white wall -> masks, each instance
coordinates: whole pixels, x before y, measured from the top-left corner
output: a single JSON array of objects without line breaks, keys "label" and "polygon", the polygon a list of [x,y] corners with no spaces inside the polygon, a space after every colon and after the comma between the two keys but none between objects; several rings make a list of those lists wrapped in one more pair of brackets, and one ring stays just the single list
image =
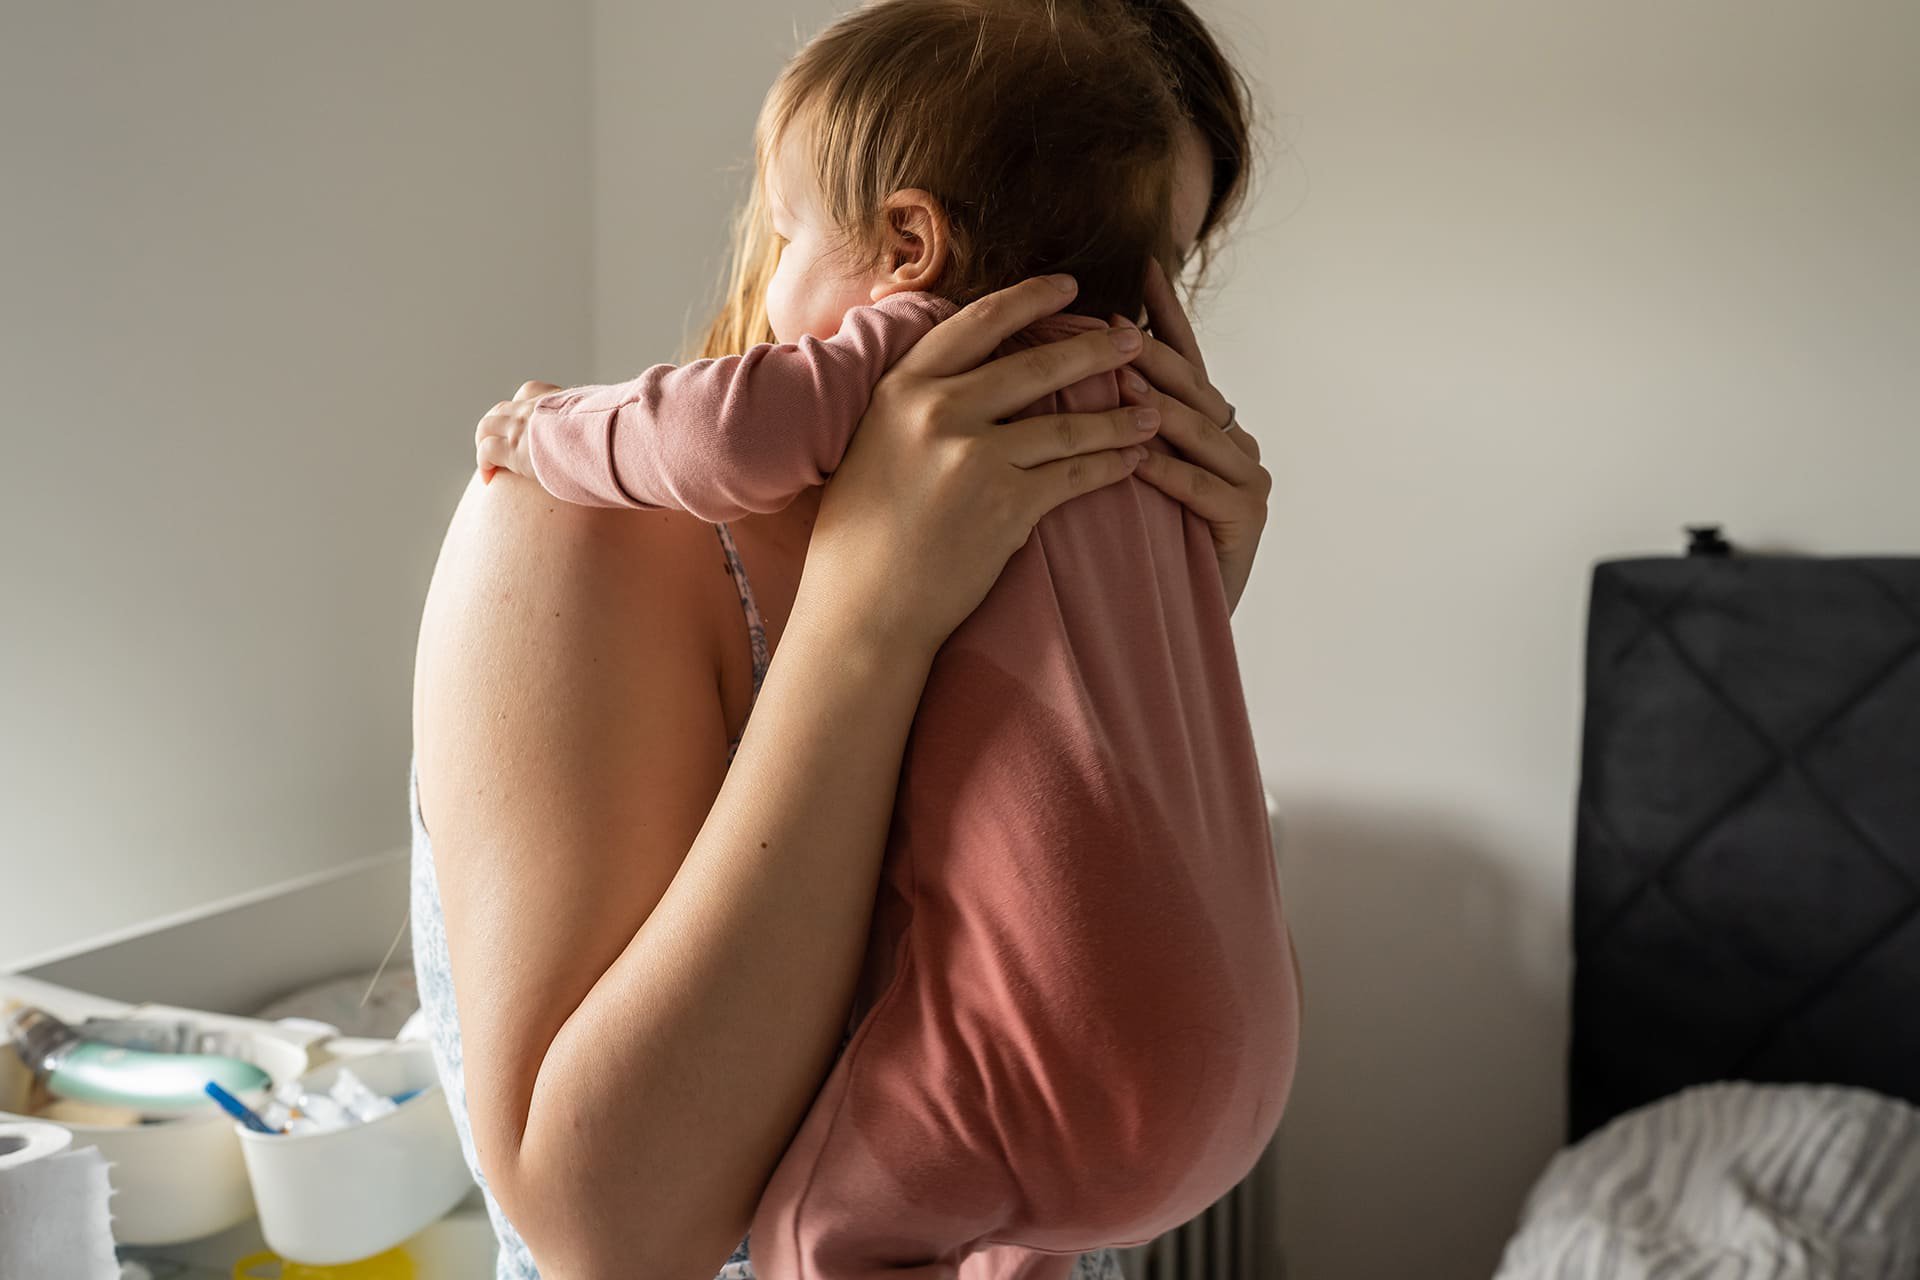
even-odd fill
[{"label": "white wall", "polygon": [[730,0],[726,3],[654,5],[617,0],[593,0],[595,260],[593,369],[582,376],[598,383],[625,380],[650,363],[678,358],[684,339],[703,333],[719,291],[730,218],[751,174],[753,124],[763,97],[782,65],[806,38],[847,5],[827,0]]},{"label": "white wall", "polygon": [[[412,660],[421,600],[451,505],[470,473],[474,421],[539,369],[584,366],[591,348],[588,9],[584,0],[535,7],[497,2],[274,4],[69,2],[0,9],[0,470],[0,967],[178,910],[404,844]],[[372,906],[400,926],[404,901]]]},{"label": "white wall", "polygon": [[[1917,9],[1898,3],[1545,6],[1472,0],[1422,6],[1225,0],[1208,5],[1256,81],[1272,128],[1265,184],[1199,320],[1212,369],[1266,446],[1277,483],[1261,561],[1235,624],[1264,765],[1289,814],[1284,869],[1309,989],[1304,1061],[1284,1134],[1284,1227],[1293,1280],[1483,1277],[1561,1123],[1567,901],[1586,569],[1598,557],[1677,549],[1683,522],[1720,519],[1738,542],[1811,551],[1919,552],[1920,156]],[[12,6],[0,23],[0,323],[9,501],[0,505],[1,900],[31,907],[0,941],[0,960],[402,842],[409,679],[418,605],[479,413],[526,378],[611,381],[672,353],[709,298],[755,106],[783,55],[837,5],[820,0],[669,6],[593,5]]]},{"label": "white wall", "polygon": [[1284,1225],[1294,1280],[1462,1280],[1489,1275],[1525,1188],[1561,1135],[1568,901],[1587,570],[1596,558],[1679,550],[1683,522],[1723,521],[1735,543],[1816,552],[1920,552],[1920,72],[1920,9],[1910,4],[1650,3],[1546,5],[1490,0],[1395,6],[1316,0],[1260,6],[1241,0],[1225,17],[1293,154],[1270,160],[1272,181],[1239,240],[1233,279],[1211,302],[1202,335],[1217,378],[1261,437],[1276,481],[1261,560],[1235,624],[1264,767],[1291,821],[1282,863],[1307,983],[1304,1059],[1283,1135]]}]

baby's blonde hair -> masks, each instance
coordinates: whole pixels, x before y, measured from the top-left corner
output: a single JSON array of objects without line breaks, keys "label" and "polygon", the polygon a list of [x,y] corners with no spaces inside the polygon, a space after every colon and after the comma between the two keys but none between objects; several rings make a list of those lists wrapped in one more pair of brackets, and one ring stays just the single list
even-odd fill
[{"label": "baby's blonde hair", "polygon": [[949,259],[933,290],[960,305],[1036,273],[1071,272],[1081,287],[1070,309],[1095,316],[1139,313],[1148,258],[1155,257],[1175,276],[1170,209],[1176,133],[1189,116],[1190,85],[1180,83],[1141,5],[1120,0],[878,0],[841,16],[802,48],[770,89],[755,125],[755,167],[748,195],[735,219],[730,271],[718,311],[694,354],[715,357],[774,340],[764,308],[765,289],[779,258],[764,191],[769,158],[792,130],[850,264],[876,263],[884,247],[883,201],[899,189],[923,188],[938,200],[948,229]]}]

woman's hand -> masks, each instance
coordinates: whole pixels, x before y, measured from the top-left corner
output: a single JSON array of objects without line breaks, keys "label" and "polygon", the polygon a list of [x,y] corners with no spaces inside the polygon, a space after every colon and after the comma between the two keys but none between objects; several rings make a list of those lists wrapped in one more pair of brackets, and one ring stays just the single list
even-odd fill
[{"label": "woman's hand", "polygon": [[1244,591],[1266,519],[1272,476],[1261,464],[1257,440],[1234,420],[1234,409],[1211,384],[1190,325],[1157,261],[1150,265],[1146,294],[1148,319],[1152,330],[1133,365],[1153,386],[1145,393],[1123,390],[1126,401],[1155,407],[1163,418],[1159,436],[1179,452],[1151,450],[1134,473],[1176,499],[1209,522],[1230,614]]},{"label": "woman's hand", "polygon": [[1143,407],[1125,406],[1099,413],[1068,413],[1004,421],[1036,400],[1090,375],[1115,369],[1141,352],[1144,336],[1132,326],[1098,329],[980,363],[1008,336],[1067,305],[1076,289],[1069,277],[1039,277],[981,298],[931,329],[879,381],[849,448],[822,493],[799,593],[837,618],[881,637],[882,643],[918,646],[929,656],[978,605],[1042,516],[1063,501],[1131,475],[1159,414]]},{"label": "woman's hand", "polygon": [[475,435],[477,461],[484,483],[490,483],[496,469],[505,469],[530,479],[535,478],[526,434],[526,427],[533,401],[561,388],[551,383],[530,381],[522,384],[513,400],[499,402],[478,423]]}]

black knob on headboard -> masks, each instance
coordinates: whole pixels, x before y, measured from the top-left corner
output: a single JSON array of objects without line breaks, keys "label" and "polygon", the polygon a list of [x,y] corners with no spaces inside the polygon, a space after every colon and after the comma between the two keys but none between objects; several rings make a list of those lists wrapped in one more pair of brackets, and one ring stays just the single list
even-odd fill
[{"label": "black knob on headboard", "polygon": [[1686,526],[1690,539],[1687,551],[1688,557],[1715,557],[1724,558],[1730,556],[1733,549],[1730,543],[1721,535],[1720,526],[1714,525]]}]

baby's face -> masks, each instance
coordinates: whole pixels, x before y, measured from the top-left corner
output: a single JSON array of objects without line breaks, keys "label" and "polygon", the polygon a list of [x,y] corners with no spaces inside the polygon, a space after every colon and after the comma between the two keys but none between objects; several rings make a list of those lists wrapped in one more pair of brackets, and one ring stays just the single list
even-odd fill
[{"label": "baby's face", "polygon": [[776,342],[795,343],[803,334],[826,339],[838,332],[847,311],[872,302],[872,289],[881,280],[877,266],[865,271],[846,262],[830,224],[822,212],[817,184],[801,163],[790,138],[770,159],[766,176],[766,193],[775,233],[780,242],[780,260],[766,290],[767,313]]}]

